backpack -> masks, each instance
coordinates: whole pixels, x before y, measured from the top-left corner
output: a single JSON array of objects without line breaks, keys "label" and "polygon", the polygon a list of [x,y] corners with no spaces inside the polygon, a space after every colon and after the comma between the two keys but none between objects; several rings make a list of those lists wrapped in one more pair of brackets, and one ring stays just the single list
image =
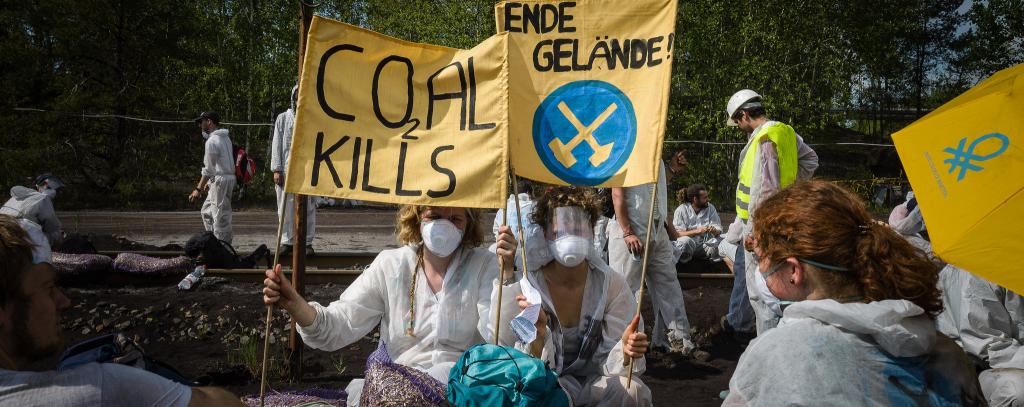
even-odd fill
[{"label": "backpack", "polygon": [[455,406],[569,406],[568,396],[559,385],[556,374],[541,361],[512,348],[483,343],[473,346],[464,353],[450,371],[447,389],[447,401]]},{"label": "backpack", "polygon": [[256,166],[254,160],[249,156],[244,148],[239,147],[235,147],[235,154],[236,158],[235,163],[235,174],[237,182],[244,185],[250,183],[254,176],[256,171]]},{"label": "backpack", "polygon": [[141,347],[133,340],[121,333],[113,333],[85,340],[68,348],[61,356],[57,371],[64,371],[82,365],[90,363],[115,363],[138,368],[156,374],[172,381],[190,386],[198,386],[198,383],[187,379],[173,367],[145,355]]},{"label": "backpack", "polygon": [[270,267],[270,252],[266,245],[260,245],[251,255],[241,258],[230,244],[219,239],[211,231],[205,231],[194,235],[186,242],[185,251],[186,256],[199,260],[199,263],[204,264],[209,268],[237,269],[242,268],[255,268],[257,261],[261,258],[266,259],[268,267]]}]

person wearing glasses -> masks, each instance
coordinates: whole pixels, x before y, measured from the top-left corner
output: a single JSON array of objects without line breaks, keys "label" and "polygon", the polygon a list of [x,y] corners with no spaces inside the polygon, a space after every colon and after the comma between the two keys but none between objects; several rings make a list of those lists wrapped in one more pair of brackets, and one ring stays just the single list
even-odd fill
[{"label": "person wearing glasses", "polygon": [[973,367],[957,343],[936,331],[935,318],[944,309],[938,284],[938,268],[920,251],[888,226],[875,222],[857,195],[825,181],[808,181],[792,185],[761,202],[753,227],[752,237],[757,269],[771,293],[781,301],[782,317],[778,327],[763,333],[745,350],[730,381],[729,392],[723,405],[985,405]]}]

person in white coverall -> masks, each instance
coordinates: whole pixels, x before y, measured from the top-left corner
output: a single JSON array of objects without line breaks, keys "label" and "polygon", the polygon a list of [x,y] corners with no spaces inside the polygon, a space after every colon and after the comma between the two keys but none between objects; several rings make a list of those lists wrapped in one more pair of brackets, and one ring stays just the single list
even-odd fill
[{"label": "person in white coverall", "polygon": [[706,188],[700,184],[694,184],[684,190],[680,190],[681,194],[679,201],[682,203],[674,210],[673,224],[680,236],[676,241],[676,245],[681,248],[678,263],[687,263],[694,258],[715,260],[719,258],[718,253],[719,236],[722,232],[722,223],[715,207],[711,204]]},{"label": "person in white coverall", "polygon": [[724,406],[771,406],[792,405],[951,406],[984,404],[973,368],[965,354],[953,341],[937,333],[934,318],[942,310],[937,269],[919,250],[889,228],[875,222],[858,196],[830,182],[808,181],[794,184],[762,202],[752,228],[757,265],[773,295],[787,303],[778,327],[761,333],[742,354],[730,383]]},{"label": "person in white coverall", "polygon": [[[297,330],[306,345],[320,350],[333,351],[354,343],[379,327],[381,340],[393,362],[424,371],[443,383],[448,383],[448,372],[465,350],[476,344],[493,340],[494,320],[489,313],[499,280],[514,280],[513,262],[517,242],[506,226],[499,231],[497,252],[504,260],[505,269],[499,274],[497,257],[486,249],[478,247],[484,236],[479,210],[447,207],[403,206],[398,215],[398,240],[403,246],[381,252],[367,269],[341,293],[340,298],[326,306],[313,302],[307,303],[281,273],[279,268],[267,271],[263,293],[266,305],[275,304],[287,311],[297,323]],[[349,406],[358,404],[363,387],[363,380],[355,379],[347,386]],[[515,341],[510,329],[501,329],[501,344],[511,346]],[[515,304],[501,314],[505,325],[515,314]]]},{"label": "person in white coverall", "polygon": [[58,246],[62,237],[61,223],[55,212],[53,204],[58,189],[65,185],[59,178],[50,174],[44,174],[37,177],[35,181],[35,190],[22,186],[15,186],[11,188],[10,193],[11,198],[0,209],[0,214],[5,214],[32,222],[40,227],[51,246]]},{"label": "person in white coverall", "polygon": [[[756,217],[756,210],[760,202],[796,181],[810,179],[818,166],[818,156],[789,125],[768,119],[760,95],[747,88],[734,94],[727,103],[728,125],[737,127],[748,136],[747,144],[740,154],[736,208],[737,216],[722,238],[729,244],[720,245],[720,250],[730,250],[735,246],[736,253],[733,257],[735,280],[729,310],[725,320],[727,330],[750,331],[753,324],[758,334],[775,326],[779,319],[768,307],[759,295],[757,275],[749,240],[752,222]],[[743,299],[744,295],[748,297],[750,308]],[[756,320],[749,320],[751,309]]]},{"label": "person in white coverall", "polygon": [[650,295],[655,316],[652,338],[653,347],[688,356],[696,349],[690,334],[690,326],[686,312],[683,295],[675,267],[672,244],[668,234],[667,215],[667,194],[664,162],[659,162],[659,173],[658,182],[623,188],[611,188],[615,217],[608,227],[609,245],[608,243],[609,263],[613,270],[622,273],[634,294],[639,290],[643,265],[644,243],[647,231],[652,189],[656,187],[654,216],[651,225],[650,248],[647,261],[646,292]]},{"label": "person in white coverall", "polygon": [[990,406],[1024,406],[1024,301],[1020,295],[952,265],[947,265],[941,272],[940,287],[943,291],[946,309],[938,318],[938,329],[960,344],[981,372],[978,378],[983,392]]},{"label": "person in white coverall", "polygon": [[[558,375],[559,384],[575,406],[623,406],[652,405],[650,390],[639,378],[644,371],[648,341],[638,316],[634,319],[636,304],[633,294],[622,275],[613,271],[593,250],[593,221],[600,216],[598,199],[594,194],[570,187],[554,187],[541,196],[534,211],[533,222],[543,225],[542,245],[552,253],[552,259],[540,269],[531,269],[525,279],[506,287],[505,301],[517,302],[521,310],[533,305],[541,305],[537,319],[523,325],[534,328],[528,333],[516,332],[516,348],[544,360]],[[634,373],[632,387],[626,387],[629,368],[624,362],[632,357]]]},{"label": "person in white coverall", "polygon": [[[294,210],[295,195],[284,193],[284,183],[289,161],[294,128],[298,86],[292,88],[290,108],[277,116],[274,127],[271,152],[271,167],[277,200],[277,212],[279,217],[283,216],[284,220],[281,237],[282,252],[287,252],[292,247],[293,243],[295,208]],[[316,206],[311,198],[306,196],[306,236],[305,243],[307,248],[311,248],[315,236],[316,218]]]},{"label": "person in white coverall", "polygon": [[230,244],[232,240],[232,228],[231,195],[236,182],[233,147],[227,129],[219,128],[219,115],[214,112],[203,112],[195,121],[200,127],[204,140],[204,151],[203,166],[198,184],[189,196],[189,201],[194,202],[199,198],[202,191],[206,191],[208,195],[202,206],[201,215],[205,230],[212,231],[217,238]]}]

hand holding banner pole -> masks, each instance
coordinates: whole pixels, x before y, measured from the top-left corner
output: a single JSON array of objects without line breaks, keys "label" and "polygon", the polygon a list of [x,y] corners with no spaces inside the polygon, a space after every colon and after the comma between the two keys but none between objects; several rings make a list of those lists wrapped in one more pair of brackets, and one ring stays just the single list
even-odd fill
[{"label": "hand holding banner pole", "polygon": [[[495,249],[495,254],[498,254],[498,305],[495,309],[495,345],[502,345],[498,341],[499,336],[498,335],[502,328],[502,290],[505,286],[505,257],[498,253],[498,247],[496,244]],[[507,221],[508,217],[507,214],[502,216],[502,227],[507,226]]]},{"label": "hand holding banner pole", "polygon": [[[268,353],[273,309],[273,305],[267,305],[267,309],[265,323],[264,344],[262,357],[260,385],[260,407],[264,407],[267,367]],[[280,244],[284,220],[285,216],[279,216],[279,221],[277,229],[275,255],[271,267],[276,270],[278,264],[280,252]]]},{"label": "hand holding banner pole", "polygon": [[[655,181],[652,185],[651,192],[649,214],[645,239],[641,278],[636,300],[637,302],[637,307],[635,315],[640,315],[643,295],[645,286],[645,280],[648,263],[648,257],[652,230],[656,227],[651,223],[653,223],[656,200],[656,196],[659,179],[659,172],[655,172]],[[627,388],[631,387],[634,368],[633,358],[629,358],[626,362],[629,372],[627,378]]]},{"label": "hand holding banner pole", "polygon": [[517,178],[515,174],[515,168],[510,166],[510,170],[509,173],[512,180],[512,184],[517,215],[518,223],[517,227],[519,238],[522,242],[521,256],[523,268],[523,277],[526,278],[528,269],[527,264],[527,237],[524,232],[523,225],[523,219],[521,211]]}]

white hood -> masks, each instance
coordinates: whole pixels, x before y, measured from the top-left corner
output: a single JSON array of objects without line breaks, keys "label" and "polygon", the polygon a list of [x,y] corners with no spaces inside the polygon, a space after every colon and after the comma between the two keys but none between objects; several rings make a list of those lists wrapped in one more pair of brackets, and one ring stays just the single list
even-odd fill
[{"label": "white hood", "polygon": [[229,132],[228,129],[224,128],[220,128],[210,133],[211,137],[214,136],[225,136],[225,137],[229,136]]},{"label": "white hood", "polygon": [[936,341],[936,330],[934,321],[925,315],[924,310],[911,302],[903,300],[886,300],[867,303],[840,303],[833,300],[814,300],[798,302],[786,308],[779,326],[801,319],[813,319],[849,332],[870,336],[883,350],[897,357],[911,357],[923,355],[930,352]]},{"label": "white hood", "polygon": [[15,186],[10,189],[10,196],[15,199],[20,201],[30,197],[36,194],[40,194],[39,192],[33,189],[22,186]]}]

